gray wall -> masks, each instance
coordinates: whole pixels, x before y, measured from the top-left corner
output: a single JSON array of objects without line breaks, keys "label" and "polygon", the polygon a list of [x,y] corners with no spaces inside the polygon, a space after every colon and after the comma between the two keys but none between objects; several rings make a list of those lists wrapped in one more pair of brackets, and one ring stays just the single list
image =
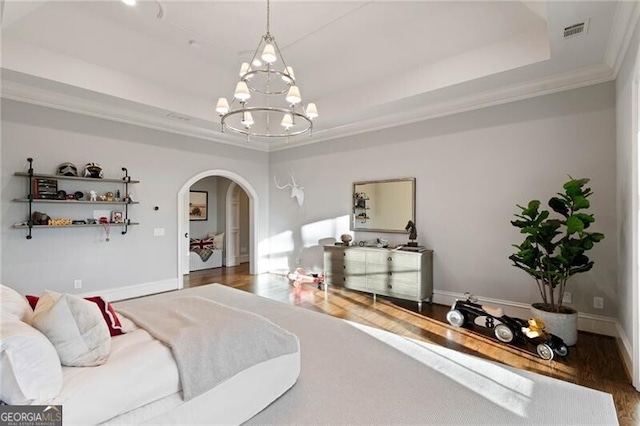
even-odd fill
[{"label": "gray wall", "polygon": [[[83,287],[79,292],[88,292],[177,279],[177,193],[182,186],[195,175],[208,170],[227,170],[244,178],[255,190],[258,197],[256,214],[259,232],[256,247],[268,239],[268,159],[266,153],[211,142],[12,101],[2,100],[1,197],[0,235],[2,248],[1,282],[23,293],[38,293],[44,288],[74,293],[73,279],[82,279]],[[59,164],[68,160],[79,166],[91,161],[102,163],[107,177],[121,177],[120,167],[127,167],[133,178],[142,181],[133,187],[132,196],[141,203],[133,206],[130,217],[142,225],[130,228],[128,235],[121,235],[114,229],[110,242],[104,242],[104,233],[100,228],[56,229],[35,230],[33,240],[25,240],[26,231],[11,228],[12,224],[26,220],[27,204],[11,202],[11,199],[25,197],[26,185],[23,179],[13,176],[13,172],[26,170],[26,157],[34,157],[36,172],[53,173]],[[52,214],[85,217],[94,207],[61,208],[55,205],[40,205],[40,209]],[[258,271],[265,268],[268,252],[265,248],[259,255]],[[156,226],[165,228],[165,237],[153,237],[153,230]]]},{"label": "gray wall", "polygon": [[[508,258],[512,251],[511,244],[521,242],[522,237],[510,223],[516,210],[515,205],[537,198],[545,202],[560,189],[569,176],[592,178],[592,211],[597,219],[593,227],[607,236],[590,254],[596,265],[591,272],[572,277],[568,287],[573,296],[572,306],[583,312],[616,316],[618,302],[616,209],[615,88],[612,82],[414,124],[274,153],[270,157],[270,180],[274,175],[282,182],[291,170],[305,192],[305,204],[299,208],[287,191],[279,191],[271,183],[270,206],[270,232],[274,241],[275,268],[290,269],[298,265],[313,269],[322,266],[322,251],[318,241],[348,232],[352,182],[416,176],[418,242],[434,250],[434,289],[462,293],[468,290],[482,296],[526,303],[539,301],[537,287],[529,276],[512,266]],[[407,241],[407,234],[355,233],[355,240],[383,237],[395,244]],[[604,297],[605,310],[593,310],[593,296]]]},{"label": "gray wall", "polygon": [[[638,300],[634,298],[633,285],[633,270],[637,265],[637,259],[634,259],[633,234],[636,229],[634,209],[634,191],[639,191],[634,182],[633,159],[637,152],[633,147],[634,140],[632,114],[634,110],[632,96],[634,73],[634,65],[636,74],[640,71],[637,67],[640,42],[640,23],[636,27],[616,83],[616,111],[617,133],[617,192],[618,227],[617,232],[619,240],[618,246],[619,278],[619,306],[618,319],[626,336],[622,336],[632,345],[639,338],[633,334],[633,307],[637,306]],[[636,114],[640,114],[636,106]]]}]

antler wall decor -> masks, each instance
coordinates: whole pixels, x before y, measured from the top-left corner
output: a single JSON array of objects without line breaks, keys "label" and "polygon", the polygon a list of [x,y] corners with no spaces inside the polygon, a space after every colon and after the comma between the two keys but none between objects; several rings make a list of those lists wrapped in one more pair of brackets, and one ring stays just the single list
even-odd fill
[{"label": "antler wall decor", "polygon": [[298,186],[295,180],[293,172],[288,172],[292,182],[281,186],[278,181],[274,174],[274,180],[275,184],[278,189],[282,189],[291,188],[291,198],[295,197],[299,206],[302,206],[304,202],[304,194],[303,187]]}]

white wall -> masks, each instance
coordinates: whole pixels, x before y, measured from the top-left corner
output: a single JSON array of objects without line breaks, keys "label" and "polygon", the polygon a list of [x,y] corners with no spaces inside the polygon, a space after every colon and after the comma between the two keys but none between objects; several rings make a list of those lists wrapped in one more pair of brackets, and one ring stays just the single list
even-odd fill
[{"label": "white wall", "polygon": [[[511,244],[521,242],[522,237],[510,223],[516,210],[515,204],[538,198],[545,202],[561,189],[568,176],[592,178],[592,211],[596,218],[594,229],[604,233],[607,237],[589,253],[596,265],[591,272],[572,277],[568,289],[573,295],[573,306],[583,312],[615,316],[619,300],[617,286],[615,106],[613,82],[598,85],[391,129],[273,153],[270,157],[270,174],[282,179],[292,170],[305,192],[305,204],[299,208],[287,191],[280,191],[270,184],[270,230],[274,243],[275,266],[290,269],[299,264],[308,268],[322,267],[322,250],[317,241],[325,238],[336,238],[348,231],[352,182],[416,176],[418,243],[434,249],[434,287],[438,290],[462,293],[468,291],[487,297],[526,303],[539,301],[537,287],[529,276],[512,266],[507,257],[513,252]],[[384,237],[394,244],[408,241],[406,234],[355,233],[356,240]],[[593,296],[604,297],[605,310],[593,310]]]},{"label": "white wall", "polygon": [[[252,185],[258,195],[256,214],[259,232],[255,247],[262,247],[257,271],[266,269],[268,220],[267,153],[240,148],[31,105],[18,102],[2,100],[1,203],[0,235],[2,248],[1,282],[25,293],[39,293],[44,287],[73,293],[73,279],[83,279],[82,293],[135,285],[177,280],[177,192],[190,178],[204,171],[218,169],[227,170],[241,176]],[[26,195],[25,181],[12,175],[17,171],[26,171],[26,159],[33,156],[36,172],[53,173],[58,164],[68,160],[79,166],[91,161],[102,163],[107,177],[120,177],[120,167],[127,167],[133,178],[142,181],[133,187],[132,196],[141,203],[133,206],[130,217],[142,225],[130,228],[128,235],[112,234],[111,242],[106,243],[101,228],[55,229],[34,230],[33,240],[25,240],[26,231],[11,228],[12,223],[27,220],[27,205],[10,201]],[[84,206],[77,211],[64,209],[71,215],[80,217],[87,214]],[[153,237],[153,230],[156,226],[165,228],[165,237]],[[41,211],[54,210],[55,205],[40,205]]]},{"label": "white wall", "polygon": [[637,155],[637,149],[634,149],[634,131],[632,121],[632,116],[634,109],[640,115],[639,109],[633,107],[632,102],[633,81],[640,71],[640,54],[638,50],[640,45],[640,25],[638,23],[616,81],[617,166],[617,197],[618,223],[617,232],[619,240],[618,245],[619,287],[619,306],[618,319],[622,328],[622,337],[629,353],[633,344],[638,345],[638,336],[634,335],[634,314],[633,309],[637,301],[637,294],[634,294],[633,282],[634,268],[637,268],[637,251],[634,255],[633,234],[636,229],[634,209],[634,191],[639,191],[634,182],[634,155]]}]

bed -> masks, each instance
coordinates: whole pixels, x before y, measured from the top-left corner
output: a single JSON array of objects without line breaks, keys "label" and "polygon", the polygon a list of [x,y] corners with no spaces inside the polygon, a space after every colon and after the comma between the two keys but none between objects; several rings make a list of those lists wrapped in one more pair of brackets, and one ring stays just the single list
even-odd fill
[{"label": "bed", "polygon": [[[112,370],[132,372],[125,382],[100,386],[103,377],[92,371],[71,373],[65,371],[65,384],[59,401],[64,404],[65,424],[105,421],[109,424],[412,424],[608,424],[618,424],[612,395],[551,378],[505,366],[424,342],[416,341],[387,332],[274,301],[218,284],[205,286],[115,303],[116,311],[131,309],[150,300],[171,300],[179,295],[197,296],[260,315],[296,335],[300,340],[299,377],[294,374],[295,360],[278,359],[223,384],[225,388],[220,387],[186,402],[180,399],[175,371],[157,364],[168,357],[166,350],[141,329],[113,339]],[[156,393],[142,398],[148,388],[153,388]],[[164,390],[159,394],[157,381],[162,381]],[[111,408],[101,407],[105,399]],[[151,370],[154,377],[147,376]]]},{"label": "bed", "polygon": [[206,269],[222,267],[222,261],[224,237],[224,232],[222,233],[209,233],[205,236],[201,238],[190,238],[189,265],[189,271],[196,271]]}]

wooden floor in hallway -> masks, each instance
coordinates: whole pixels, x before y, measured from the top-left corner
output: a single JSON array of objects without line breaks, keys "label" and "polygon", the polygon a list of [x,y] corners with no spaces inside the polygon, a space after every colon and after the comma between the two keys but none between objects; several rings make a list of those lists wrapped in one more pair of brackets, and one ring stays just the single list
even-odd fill
[{"label": "wooden floor in hallway", "polygon": [[448,306],[424,303],[422,311],[418,312],[417,303],[380,297],[375,302],[371,295],[338,287],[330,286],[327,293],[312,285],[305,285],[300,288],[294,288],[286,277],[274,274],[249,275],[247,263],[236,267],[225,267],[192,272],[184,277],[184,287],[192,287],[214,283],[219,283],[271,299],[382,329],[401,335],[438,344],[462,352],[602,391],[612,393],[621,425],[640,425],[640,393],[634,389],[626,372],[614,338],[585,332],[579,332],[578,343],[570,351],[566,358],[557,358],[551,361],[544,361],[535,354],[535,348],[522,345],[515,347],[500,343],[491,335],[449,325],[445,318]]}]

